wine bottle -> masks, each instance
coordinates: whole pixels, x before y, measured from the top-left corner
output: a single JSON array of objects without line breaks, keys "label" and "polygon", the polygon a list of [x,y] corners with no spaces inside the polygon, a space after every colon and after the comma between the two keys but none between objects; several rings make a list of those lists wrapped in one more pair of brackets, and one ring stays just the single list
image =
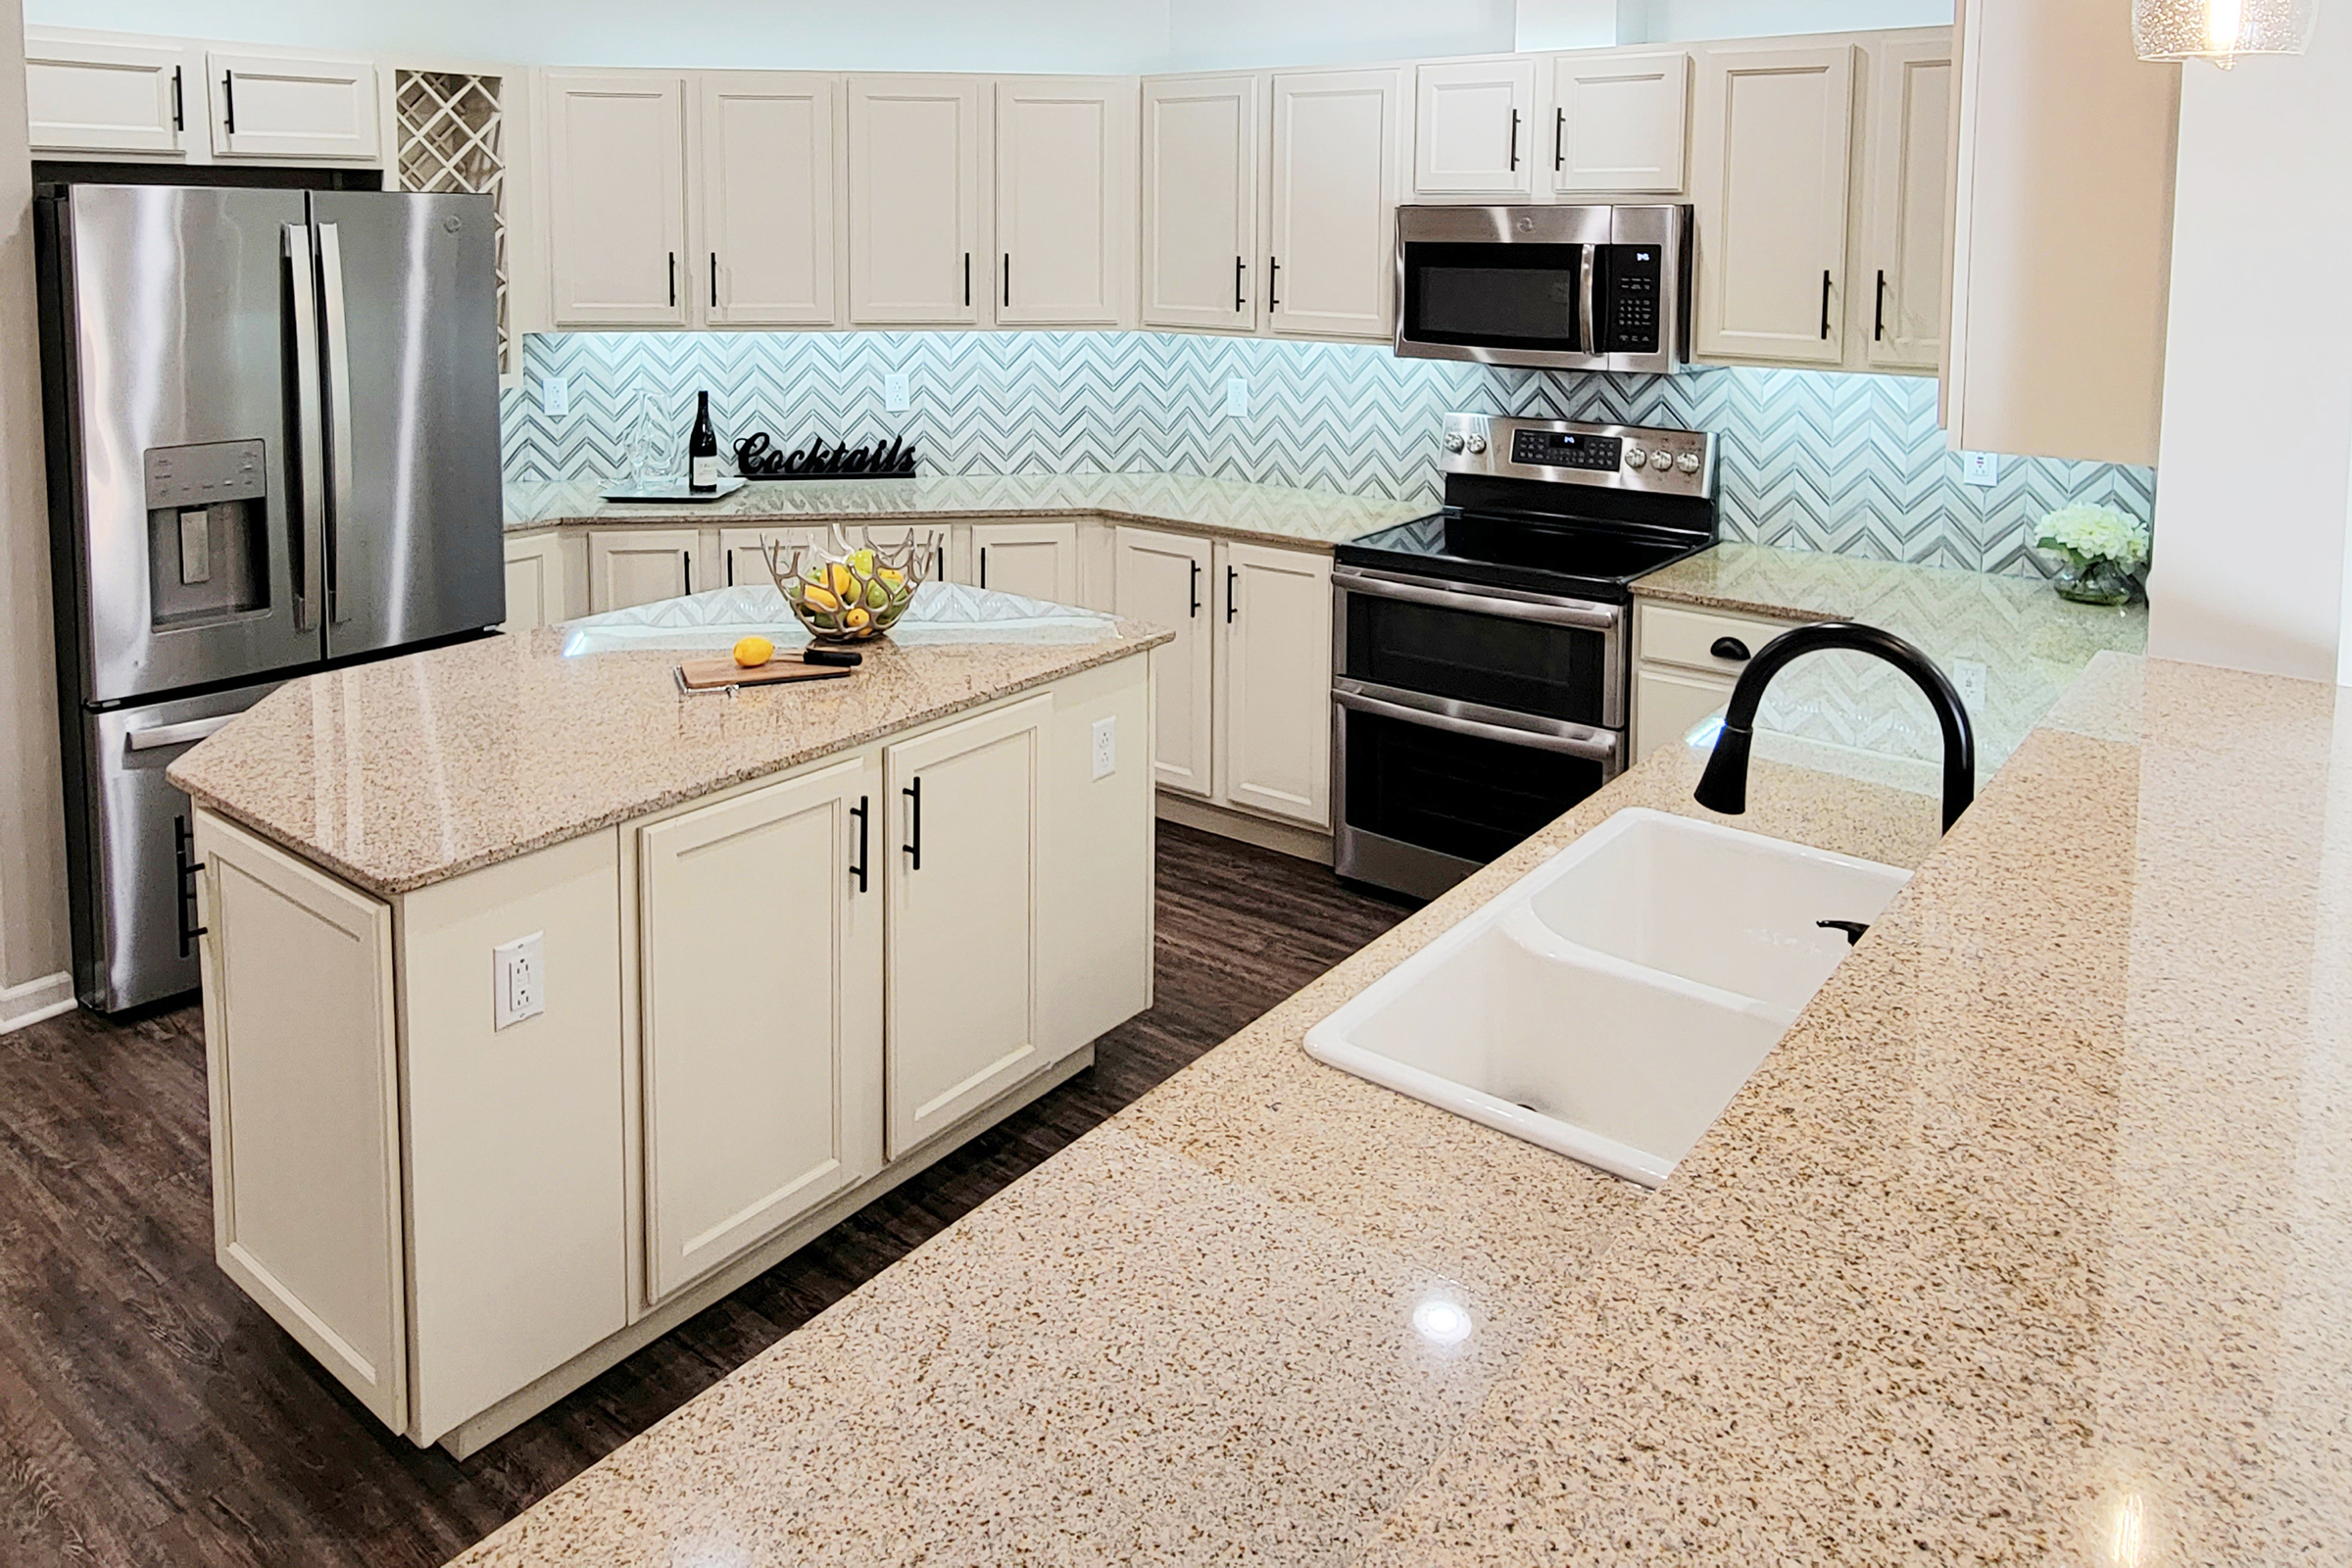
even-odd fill
[{"label": "wine bottle", "polygon": [[705,389],[698,394],[698,411],[688,441],[689,472],[689,491],[700,494],[714,493],[718,487],[718,442],[710,413],[710,393]]}]

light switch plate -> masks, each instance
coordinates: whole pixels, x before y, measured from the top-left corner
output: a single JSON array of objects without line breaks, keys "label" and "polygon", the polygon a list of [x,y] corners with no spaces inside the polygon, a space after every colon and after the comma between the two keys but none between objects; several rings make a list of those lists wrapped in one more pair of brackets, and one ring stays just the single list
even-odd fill
[{"label": "light switch plate", "polygon": [[1116,769],[1116,717],[1112,716],[1096,720],[1091,729],[1092,776],[1096,781],[1110,776]]},{"label": "light switch plate", "polygon": [[545,979],[544,935],[543,931],[494,948],[494,1030],[503,1030],[545,1012]]},{"label": "light switch plate", "polygon": [[2001,459],[1996,453],[1965,452],[1961,454],[1964,482],[1979,487],[1990,487],[1998,483]]},{"label": "light switch plate", "polygon": [[908,373],[904,371],[886,372],[884,381],[885,412],[896,413],[907,412],[910,407],[910,390]]},{"label": "light switch plate", "polygon": [[1225,415],[1230,417],[1247,418],[1250,411],[1250,384],[1247,377],[1236,376],[1227,378],[1226,387]]},{"label": "light switch plate", "polygon": [[552,417],[563,417],[568,414],[568,392],[567,377],[561,375],[545,375],[539,380],[539,393],[542,414]]}]

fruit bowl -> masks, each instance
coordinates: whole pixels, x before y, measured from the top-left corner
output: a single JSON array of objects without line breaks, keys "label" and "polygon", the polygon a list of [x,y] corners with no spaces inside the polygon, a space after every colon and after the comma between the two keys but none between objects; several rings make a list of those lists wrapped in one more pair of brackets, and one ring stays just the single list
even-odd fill
[{"label": "fruit bowl", "polygon": [[940,567],[942,547],[937,533],[918,539],[911,531],[897,545],[875,546],[869,529],[861,530],[861,543],[852,546],[838,523],[832,527],[833,551],[813,550],[804,545],[761,539],[760,551],[773,580],[798,618],[815,640],[826,642],[860,642],[882,635],[898,620],[911,601],[915,588]]}]

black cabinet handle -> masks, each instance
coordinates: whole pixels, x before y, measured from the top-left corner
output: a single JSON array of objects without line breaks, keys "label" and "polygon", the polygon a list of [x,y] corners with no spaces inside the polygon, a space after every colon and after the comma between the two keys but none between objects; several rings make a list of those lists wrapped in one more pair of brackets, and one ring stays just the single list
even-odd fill
[{"label": "black cabinet handle", "polygon": [[1244,257],[1236,256],[1236,282],[1235,311],[1238,316],[1246,310],[1245,278],[1246,272],[1246,261]]},{"label": "black cabinet handle", "polygon": [[1555,111],[1555,155],[1554,164],[1555,172],[1564,171],[1564,141],[1565,112],[1563,108]]},{"label": "black cabinet handle", "polygon": [[1280,265],[1278,259],[1269,258],[1269,309],[1279,309],[1281,302],[1279,298],[1279,278]]},{"label": "black cabinet handle", "polygon": [[903,852],[909,856],[909,870],[919,870],[921,861],[921,807],[920,778],[918,774],[902,793],[909,803],[908,815],[908,841],[903,848]]},{"label": "black cabinet handle", "polygon": [[668,286],[668,305],[673,308],[677,305],[677,254],[672,250],[667,255]]},{"label": "black cabinet handle", "polygon": [[1826,269],[1823,275],[1822,302],[1820,333],[1822,341],[1828,341],[1831,336],[1831,305],[1833,286],[1833,273]]},{"label": "black cabinet handle", "polygon": [[1011,305],[1010,292],[1010,257],[1008,252],[1004,254],[1004,306],[1008,309]]},{"label": "black cabinet handle", "polygon": [[1197,618],[1201,609],[1200,582],[1201,567],[1196,560],[1190,564],[1190,617]]},{"label": "black cabinet handle", "polygon": [[1229,624],[1235,619],[1238,612],[1236,598],[1236,589],[1238,573],[1236,568],[1229,566],[1227,572],[1227,598],[1226,618]]},{"label": "black cabinet handle", "polygon": [[236,133],[236,127],[233,99],[233,72],[223,72],[223,117],[225,133],[232,136]]},{"label": "black cabinet handle", "polygon": [[1874,329],[1874,340],[1883,341],[1886,335],[1885,310],[1886,291],[1886,272],[1882,269],[1877,272],[1876,303],[1876,323]]},{"label": "black cabinet handle", "polygon": [[972,303],[971,294],[971,257],[968,251],[963,256],[963,304],[968,309]]},{"label": "black cabinet handle", "polygon": [[1519,148],[1521,122],[1521,112],[1513,108],[1510,118],[1509,148],[1509,170],[1514,172],[1519,166],[1520,159]]},{"label": "black cabinet handle", "polygon": [[1749,649],[1742,641],[1735,637],[1726,636],[1716,639],[1709,650],[1714,658],[1734,662],[1746,662],[1752,657]]},{"label": "black cabinet handle", "polygon": [[716,309],[719,305],[719,285],[718,259],[715,252],[711,252],[710,258],[710,301],[712,308]]},{"label": "black cabinet handle", "polygon": [[861,796],[858,805],[851,809],[850,813],[858,822],[858,844],[857,860],[850,870],[859,893],[868,891],[870,797]]},{"label": "black cabinet handle", "polygon": [[693,556],[691,551],[681,551],[685,590],[688,595],[693,594]]},{"label": "black cabinet handle", "polygon": [[174,130],[185,130],[184,108],[184,68],[174,67],[172,82],[172,116]]},{"label": "black cabinet handle", "polygon": [[984,545],[979,547],[978,554],[978,586],[984,590],[987,585],[987,571],[988,548]]},{"label": "black cabinet handle", "polygon": [[194,923],[197,897],[196,876],[206,868],[204,863],[193,859],[193,834],[185,814],[174,817],[174,844],[177,881],[176,885],[175,913],[179,956],[185,958],[191,955],[195,939],[209,933],[207,928]]}]

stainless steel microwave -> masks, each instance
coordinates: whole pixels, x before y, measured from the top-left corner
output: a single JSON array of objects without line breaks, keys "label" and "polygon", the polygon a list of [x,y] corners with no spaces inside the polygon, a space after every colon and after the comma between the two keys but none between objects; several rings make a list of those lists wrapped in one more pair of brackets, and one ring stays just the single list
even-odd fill
[{"label": "stainless steel microwave", "polygon": [[1692,209],[1668,206],[1404,206],[1397,209],[1397,310],[1395,348],[1398,355],[1553,368],[1667,373],[1688,364]]}]

